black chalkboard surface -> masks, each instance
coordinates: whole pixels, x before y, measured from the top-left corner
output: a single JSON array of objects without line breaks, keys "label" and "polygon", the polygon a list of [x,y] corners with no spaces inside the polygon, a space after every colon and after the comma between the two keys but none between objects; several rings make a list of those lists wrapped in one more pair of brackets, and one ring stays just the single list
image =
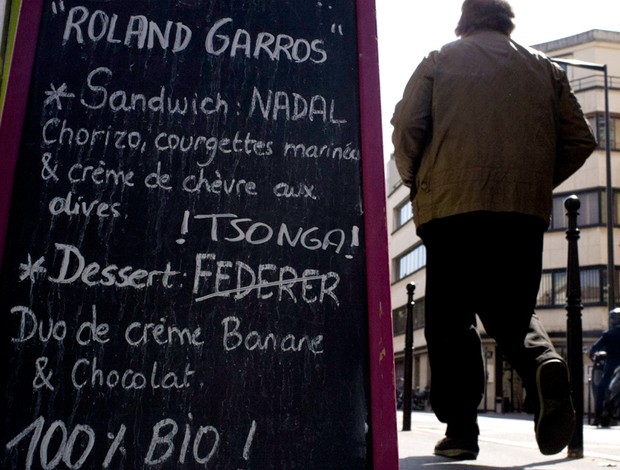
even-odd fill
[{"label": "black chalkboard surface", "polygon": [[[43,2],[24,120],[19,141],[0,283],[0,416],[0,468],[25,469],[373,469],[373,435],[367,282],[367,270],[356,3],[339,1],[58,0]],[[391,361],[391,349],[384,347],[382,360]]]}]

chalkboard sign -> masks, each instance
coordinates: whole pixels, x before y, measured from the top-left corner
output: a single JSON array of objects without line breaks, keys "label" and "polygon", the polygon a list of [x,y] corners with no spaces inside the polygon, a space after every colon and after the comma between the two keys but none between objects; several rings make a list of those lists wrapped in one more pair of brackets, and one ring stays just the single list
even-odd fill
[{"label": "chalkboard sign", "polygon": [[23,4],[0,136],[2,170],[0,316],[1,353],[0,360],[0,468],[23,469],[386,469],[397,468],[382,162],[380,147],[374,18],[372,1],[238,0],[37,0]]}]

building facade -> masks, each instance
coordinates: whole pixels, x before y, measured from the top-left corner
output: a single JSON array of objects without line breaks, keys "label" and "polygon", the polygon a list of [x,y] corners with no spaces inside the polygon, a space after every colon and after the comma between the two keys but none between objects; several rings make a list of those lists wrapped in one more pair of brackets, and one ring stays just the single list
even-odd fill
[{"label": "building facade", "polygon": [[[552,219],[544,240],[543,272],[536,310],[558,350],[566,355],[566,270],[567,260],[566,221],[564,200],[573,193],[579,197],[581,204],[578,220],[580,230],[579,251],[583,309],[582,320],[584,350],[588,349],[608,326],[608,297],[609,235],[607,221],[607,166],[604,76],[602,72],[577,66],[564,66],[576,95],[598,139],[598,147],[582,168],[554,191]],[[426,253],[420,239],[416,236],[409,199],[409,190],[401,183],[393,157],[387,167],[387,211],[390,236],[391,279],[397,388],[402,388],[404,372],[405,329],[407,316],[407,283],[415,283],[414,304],[412,311],[414,332],[413,389],[422,391],[430,385],[430,371],[423,331]],[[613,210],[612,248],[616,303],[620,296],[618,283],[620,260],[620,32],[593,30],[581,34],[533,46],[553,58],[608,65],[609,132]],[[487,375],[487,388],[480,409],[504,412],[523,410],[524,392],[519,377],[503,359],[494,342],[480,325]],[[593,411],[593,397],[588,384],[591,362],[584,352],[584,410]],[[454,299],[456,309],[459,299]]]}]

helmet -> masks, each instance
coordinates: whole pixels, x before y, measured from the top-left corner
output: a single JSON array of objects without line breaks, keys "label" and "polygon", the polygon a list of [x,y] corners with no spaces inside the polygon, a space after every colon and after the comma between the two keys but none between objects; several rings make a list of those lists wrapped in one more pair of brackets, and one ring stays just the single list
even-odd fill
[{"label": "helmet", "polygon": [[609,323],[610,327],[620,327],[620,308],[615,308],[609,312]]}]

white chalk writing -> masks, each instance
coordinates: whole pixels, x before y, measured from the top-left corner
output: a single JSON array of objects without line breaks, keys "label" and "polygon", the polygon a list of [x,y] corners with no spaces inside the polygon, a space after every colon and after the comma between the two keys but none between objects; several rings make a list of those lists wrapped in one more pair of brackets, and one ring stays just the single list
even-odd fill
[{"label": "white chalk writing", "polygon": [[323,354],[322,343],[323,339],[323,335],[314,336],[289,334],[279,335],[272,333],[260,333],[254,330],[248,332],[240,333],[241,321],[238,317],[230,316],[222,320],[223,331],[222,340],[224,350],[228,352],[233,351],[241,347],[248,351],[268,351],[288,353],[293,352],[300,352],[306,350],[315,355]]},{"label": "white chalk writing", "polygon": [[[11,451],[30,436],[28,443],[28,448],[23,466],[24,470],[31,470],[35,468],[56,469],[62,464],[72,470],[79,470],[83,468],[95,468],[100,465],[104,469],[111,468],[112,463],[119,459],[118,454],[127,454],[127,445],[132,442],[127,436],[128,428],[124,423],[120,424],[116,433],[108,432],[107,437],[112,441],[107,447],[105,458],[100,462],[96,462],[92,452],[98,442],[102,440],[93,426],[86,424],[67,425],[63,420],[56,420],[48,424],[44,416],[39,416],[5,445],[7,451]],[[179,464],[192,463],[204,466],[217,455],[224,434],[213,425],[193,425],[193,415],[188,413],[188,423],[178,423],[174,418],[163,418],[152,425],[151,436],[143,460],[147,467],[158,467],[173,459]],[[255,435],[259,425],[253,419],[240,456],[245,460],[249,459]]]},{"label": "white chalk writing", "polygon": [[[176,5],[167,12],[120,7],[114,3],[51,1],[41,31],[42,44],[58,48],[55,61],[45,61],[35,88],[36,121],[26,123],[23,146],[34,166],[26,167],[29,182],[37,193],[24,198],[25,217],[43,219],[19,248],[19,263],[6,270],[18,287],[7,301],[8,346],[21,360],[9,380],[21,381],[37,402],[29,419],[9,417],[12,439],[4,445],[5,461],[25,470],[113,468],[136,464],[145,468],[232,466],[217,458],[233,456],[235,469],[250,461],[253,446],[269,437],[252,417],[252,403],[235,416],[225,416],[237,390],[223,398],[216,374],[236,374],[241,363],[249,369],[265,357],[296,373],[301,362],[319,371],[330,350],[325,330],[330,315],[338,316],[350,288],[350,273],[359,271],[361,199],[355,191],[331,191],[330,185],[355,177],[361,156],[355,124],[359,114],[348,90],[347,77],[357,75],[338,48],[348,29],[332,17],[338,8],[316,6],[321,13],[280,20],[270,15],[243,15],[234,6],[207,12]],[[130,410],[141,397],[163,401],[167,406],[138,416]],[[93,407],[94,417],[115,400],[129,410],[95,421],[84,411]],[[59,395],[71,405],[71,416],[54,416]],[[327,64],[338,56],[333,78]],[[199,411],[212,404],[223,412]]]},{"label": "white chalk writing", "polygon": [[[289,246],[294,247],[298,246],[311,251],[321,250],[325,251],[333,249],[335,253],[340,253],[344,246],[348,243],[351,248],[359,245],[359,228],[354,226],[348,231],[339,228],[323,231],[318,227],[301,227],[291,228],[285,223],[276,226],[249,218],[239,217],[235,214],[228,214],[197,214],[192,217],[196,220],[202,220],[210,222],[210,229],[205,232],[201,231],[201,235],[207,234],[211,241],[224,241],[232,243],[244,242],[254,246],[274,242],[279,246]],[[306,186],[307,193],[313,194]]]},{"label": "white chalk writing", "polygon": [[266,96],[255,87],[253,89],[251,104],[249,111],[249,117],[253,117],[257,112],[266,120],[276,121],[282,119],[288,121],[294,121],[307,120],[311,122],[315,121],[333,124],[344,124],[348,120],[335,117],[335,99],[327,99],[321,95],[317,95],[307,98],[297,93],[288,93],[284,91],[278,91],[268,90]]},{"label": "white chalk writing", "polygon": [[144,93],[129,93],[123,90],[116,90],[111,93],[105,85],[112,80],[113,74],[112,70],[106,67],[100,67],[90,72],[87,78],[86,87],[80,98],[80,102],[86,109],[99,110],[105,107],[114,112],[147,112],[171,115],[197,115],[202,114],[208,116],[216,114],[224,117],[228,114],[229,106],[226,100],[218,93],[213,97],[205,96],[199,97],[198,95],[178,97],[168,96],[164,86],[160,87],[160,92],[156,95],[147,97]]},{"label": "white chalk writing", "polygon": [[[279,267],[274,264],[260,264],[254,268],[240,261],[217,260],[216,255],[212,253],[201,253],[196,255],[196,265],[193,291],[196,296],[195,302],[204,301],[214,297],[229,297],[234,294],[234,300],[242,299],[255,291],[256,298],[264,300],[276,296],[278,301],[289,300],[296,303],[300,300],[307,304],[317,303],[323,304],[327,298],[339,306],[339,300],[335,291],[340,282],[340,275],[335,272],[320,273],[317,269],[305,269],[300,276],[292,266],[283,266]],[[207,280],[209,284],[209,294],[202,294]]]},{"label": "white chalk writing", "polygon": [[[133,15],[126,19],[120,19],[117,14],[109,14],[102,10],[90,11],[86,6],[75,6],[69,10],[64,27],[63,44],[73,41],[79,44],[105,42],[112,45],[120,45],[130,48],[153,50],[158,49],[178,53],[187,49],[194,35],[192,29],[183,23],[167,20],[163,26],[143,15]],[[296,63],[308,63],[321,64],[327,61],[328,56],[323,39],[296,38],[286,34],[274,34],[264,31],[253,35],[243,27],[234,29],[233,18],[225,17],[213,22],[212,26],[205,32],[204,49],[207,54],[214,56],[228,56],[232,58],[261,59],[265,57],[273,61],[288,61]]]},{"label": "white chalk writing", "polygon": [[61,258],[60,264],[57,268],[55,275],[48,276],[49,282],[60,284],[72,284],[79,282],[87,286],[112,286],[121,288],[128,287],[136,289],[143,289],[157,284],[167,290],[175,286],[170,279],[182,273],[171,269],[171,263],[167,263],[165,269],[161,270],[156,269],[152,270],[141,269],[130,266],[120,267],[116,264],[102,265],[96,262],[87,263],[85,258],[78,247],[66,244],[56,243],[55,248]]}]

